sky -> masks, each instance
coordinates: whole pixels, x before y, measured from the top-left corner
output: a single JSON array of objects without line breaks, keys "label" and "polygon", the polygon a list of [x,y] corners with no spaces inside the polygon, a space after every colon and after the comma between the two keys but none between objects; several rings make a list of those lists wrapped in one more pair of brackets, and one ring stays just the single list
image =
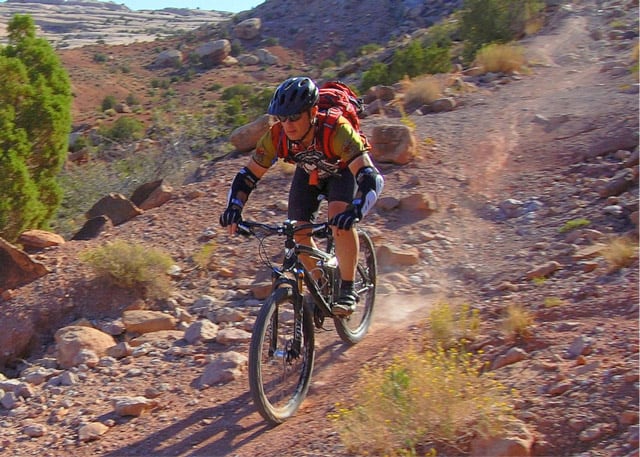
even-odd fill
[{"label": "sky", "polygon": [[196,9],[222,11],[236,13],[243,11],[249,10],[265,1],[263,0],[113,0],[114,3],[123,4],[132,10],[160,10],[167,7],[172,8],[176,7],[181,8]]}]

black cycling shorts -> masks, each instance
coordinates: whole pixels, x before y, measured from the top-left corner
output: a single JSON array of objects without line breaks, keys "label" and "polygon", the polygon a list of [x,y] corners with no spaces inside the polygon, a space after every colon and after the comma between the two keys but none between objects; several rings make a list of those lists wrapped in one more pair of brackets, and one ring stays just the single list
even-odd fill
[{"label": "black cycling shorts", "polygon": [[320,180],[318,185],[309,185],[309,175],[305,170],[300,167],[296,167],[290,189],[288,207],[288,218],[291,220],[315,222],[321,201],[319,195],[324,195],[328,202],[339,201],[351,203],[355,196],[356,190],[356,184],[354,176],[347,167],[341,170],[339,175],[333,176]]}]

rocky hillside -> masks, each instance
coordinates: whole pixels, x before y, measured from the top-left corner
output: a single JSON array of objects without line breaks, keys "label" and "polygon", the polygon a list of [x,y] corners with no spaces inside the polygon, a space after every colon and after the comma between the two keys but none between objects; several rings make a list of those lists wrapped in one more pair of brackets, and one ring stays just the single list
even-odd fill
[{"label": "rocky hillside", "polygon": [[448,0],[430,3],[412,0],[393,1],[389,0],[364,1],[348,0],[297,2],[290,0],[267,0],[252,10],[234,15],[213,10],[167,8],[160,10],[132,11],[124,5],[109,1],[89,0],[8,0],[0,4],[0,38],[7,36],[4,27],[14,14],[28,14],[32,16],[42,35],[58,48],[72,48],[95,44],[114,45],[154,41],[191,31],[215,28],[229,29],[236,23],[249,18],[259,18],[262,23],[262,39],[269,37],[278,41],[285,47],[301,51],[310,59],[332,58],[339,51],[346,52],[350,58],[360,46],[375,43],[383,45],[392,40],[434,24],[462,6],[462,0]]},{"label": "rocky hillside", "polygon": [[[466,90],[452,93],[455,109],[437,113],[409,112],[417,146],[409,164],[378,163],[387,180],[382,200],[364,222],[380,248],[381,260],[377,313],[371,334],[355,347],[344,347],[332,331],[318,333],[318,358],[310,395],[297,416],[284,426],[268,429],[253,408],[247,392],[246,357],[251,328],[265,291],[265,270],[256,258],[257,244],[229,236],[215,222],[225,203],[228,183],[248,158],[242,154],[208,165],[201,181],[173,188],[169,201],[105,232],[94,240],[70,241],[31,254],[52,272],[32,283],[3,293],[0,348],[23,344],[22,358],[5,365],[0,382],[0,452],[7,455],[100,456],[353,456],[328,417],[338,403],[349,405],[359,384],[359,370],[366,366],[380,366],[429,335],[426,318],[436,303],[468,304],[479,313],[482,325],[473,343],[498,379],[516,391],[517,432],[487,444],[509,446],[511,455],[556,456],[632,456],[638,453],[639,420],[638,307],[638,79],[631,71],[635,41],[617,27],[638,20],[637,2],[585,2],[566,5],[540,33],[523,41],[531,70],[525,75],[487,75],[480,80],[457,74]],[[172,296],[165,300],[150,300],[95,279],[91,269],[79,260],[80,252],[117,239],[165,250],[175,260],[171,273]],[[278,166],[261,181],[246,210],[247,218],[274,221],[284,218],[289,171]],[[517,335],[504,329],[509,307],[521,307],[532,319],[525,333]],[[607,259],[614,240],[629,239],[633,248],[619,265]],[[401,125],[400,120],[383,113],[362,120],[369,134],[378,125]],[[266,74],[252,67],[250,75],[223,68],[214,72],[226,82]],[[438,456],[469,455],[468,441],[461,440],[457,449],[438,447]],[[99,65],[88,65],[83,74],[77,67],[71,74],[87,77],[108,78]],[[210,81],[202,77],[181,85],[197,95]],[[136,59],[129,46],[109,49],[114,57]],[[207,248],[216,253],[204,268],[195,259]],[[473,456],[502,455],[495,446],[490,453],[476,447]],[[290,70],[275,65],[268,73]],[[155,74],[141,65],[141,75]],[[85,51],[89,61],[96,48]]]}]

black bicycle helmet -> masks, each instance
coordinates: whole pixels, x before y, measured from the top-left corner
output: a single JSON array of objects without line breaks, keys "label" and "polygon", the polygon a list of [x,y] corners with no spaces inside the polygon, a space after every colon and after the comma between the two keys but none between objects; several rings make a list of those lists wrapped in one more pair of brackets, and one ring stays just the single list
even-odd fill
[{"label": "black bicycle helmet", "polygon": [[310,78],[304,77],[294,77],[286,80],[279,85],[274,94],[268,108],[268,114],[284,116],[292,115],[304,112],[316,104],[319,98],[319,94],[317,86]]}]

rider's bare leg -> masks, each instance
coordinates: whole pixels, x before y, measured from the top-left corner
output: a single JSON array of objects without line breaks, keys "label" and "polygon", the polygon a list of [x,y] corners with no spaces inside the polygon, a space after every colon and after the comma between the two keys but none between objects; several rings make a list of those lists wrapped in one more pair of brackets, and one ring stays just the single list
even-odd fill
[{"label": "rider's bare leg", "polygon": [[[318,280],[320,277],[320,271],[317,270],[316,260],[312,259],[307,255],[301,254],[300,258],[306,270],[312,274],[314,280]],[[297,232],[294,236],[295,240],[298,244],[312,247],[316,248],[317,246],[314,240],[311,236],[311,232],[307,230]],[[296,225],[302,225],[309,224],[309,221],[298,221]]]},{"label": "rider's bare leg", "polygon": [[[340,230],[335,227],[332,227],[335,244],[337,260],[340,268],[341,278],[344,281],[353,281],[355,277],[355,273],[357,262],[359,247],[357,233],[354,225],[350,230]],[[344,202],[334,201],[329,204],[328,214],[329,220],[346,209],[348,205]]]}]

